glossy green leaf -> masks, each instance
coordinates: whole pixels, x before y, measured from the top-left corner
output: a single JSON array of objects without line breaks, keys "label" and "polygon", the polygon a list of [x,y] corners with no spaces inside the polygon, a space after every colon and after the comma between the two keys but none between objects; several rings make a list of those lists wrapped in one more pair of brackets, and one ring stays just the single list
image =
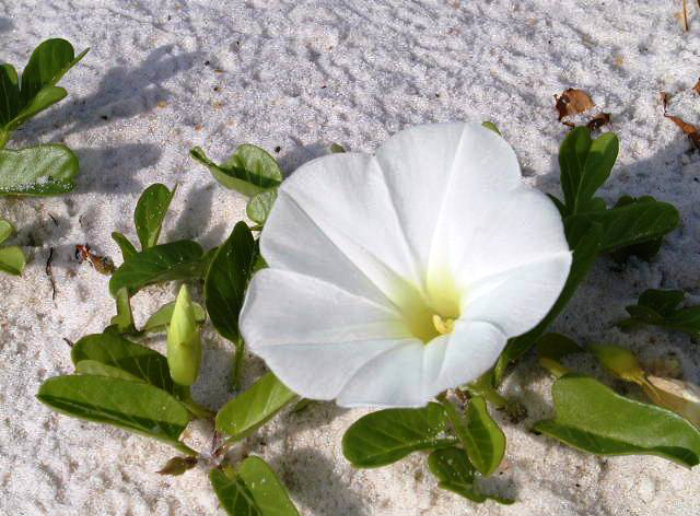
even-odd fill
[{"label": "glossy green leaf", "polygon": [[111,236],[116,243],[119,247],[122,254],[123,260],[126,261],[138,253],[135,247],[128,238],[121,233],[117,232],[113,232]]},{"label": "glossy green leaf", "polygon": [[2,271],[14,275],[19,276],[23,273],[26,263],[26,259],[21,248],[17,246],[9,246],[7,247],[0,248],[0,271]]},{"label": "glossy green leaf", "polygon": [[466,413],[466,420],[449,400],[444,400],[443,406],[456,434],[466,450],[472,465],[484,476],[489,476],[496,470],[503,458],[505,451],[506,440],[505,435],[497,424],[491,417],[488,411],[486,403],[483,397],[478,396],[470,399]]},{"label": "glossy green leaf", "polygon": [[[611,252],[612,258],[619,262],[624,262],[631,256],[635,256],[647,261],[651,260],[659,251],[664,239],[660,237],[655,239],[622,248]],[[655,198],[651,196],[644,196],[636,198],[626,195],[620,197],[615,205],[616,208],[635,203],[656,202]]]},{"label": "glossy green leaf", "polygon": [[240,440],[248,436],[271,419],[285,406],[293,401],[297,396],[283,384],[271,373],[267,373],[248,389],[239,396],[228,402],[219,412],[216,417],[216,430],[227,434],[235,441]]},{"label": "glossy green leaf", "polygon": [[670,204],[656,201],[647,201],[627,205],[606,210],[593,212],[584,214],[594,222],[599,223],[603,229],[603,236],[600,247],[600,252],[611,252],[621,249],[657,241],[666,234],[678,227],[680,219],[677,209]]},{"label": "glossy green leaf", "polygon": [[22,101],[27,105],[44,87],[55,85],[67,71],[85,56],[87,49],[76,57],[72,46],[68,41],[56,38],[47,40],[37,46],[22,74],[21,81],[21,93]]},{"label": "glossy green leaf", "polygon": [[565,307],[568,303],[592,266],[599,253],[599,247],[602,236],[601,227],[584,219],[572,220],[567,230],[567,239],[573,250],[573,256],[572,263],[568,278],[558,299],[545,317],[535,328],[520,336],[510,339],[504,351],[499,358],[494,373],[494,380],[496,385],[500,384],[505,374],[508,365],[522,356],[531,349]]},{"label": "glossy green leaf", "polygon": [[62,100],[67,96],[67,91],[61,87],[49,85],[41,89],[28,103],[24,104],[22,109],[11,121],[7,126],[5,130],[13,131],[41,112]]},{"label": "glossy green leaf", "polygon": [[74,179],[79,169],[78,159],[72,151],[63,145],[55,144],[45,144],[18,150],[0,150],[0,196],[9,195],[41,196],[61,194],[71,191],[74,187]]},{"label": "glossy green leaf", "polygon": [[209,268],[205,283],[205,292],[206,306],[213,325],[220,334],[227,339],[233,342],[239,337],[238,321],[245,295],[246,287],[250,278],[257,253],[256,245],[250,230],[244,222],[238,222],[227,240],[218,250]]},{"label": "glossy green leaf", "polygon": [[454,447],[450,447],[433,451],[428,458],[428,465],[431,472],[437,479],[440,488],[448,490],[477,503],[482,503],[489,499],[505,504],[511,504],[514,500],[483,494],[476,484],[477,475],[464,450]]},{"label": "glossy green leaf", "polygon": [[188,412],[182,404],[162,390],[147,384],[103,376],[76,375],[53,377],[43,383],[37,396],[39,400],[58,411],[74,417],[91,421],[110,424],[169,443],[182,451],[192,454],[191,450],[177,440],[189,422]]},{"label": "glossy green leaf", "polygon": [[209,476],[212,487],[223,508],[229,516],[264,516],[255,502],[253,496],[243,480],[230,469],[228,469],[228,474],[219,469],[212,469]]},{"label": "glossy green leaf", "polygon": [[195,316],[191,298],[186,285],[182,285],[179,292],[167,332],[167,359],[171,377],[178,385],[189,386],[195,383],[198,376],[202,355],[200,331]]},{"label": "glossy green leaf", "polygon": [[290,499],[286,489],[270,466],[262,459],[256,456],[248,456],[237,469],[237,475],[244,483],[252,496],[255,503],[263,516],[298,516],[299,513]]},{"label": "glossy green leaf", "polygon": [[76,374],[99,376],[103,376],[128,380],[133,382],[146,383],[143,379],[117,367],[113,366],[94,360],[83,360],[74,365]]},{"label": "glossy green leaf", "polygon": [[[0,64],[0,106],[3,106],[0,110],[0,127],[5,127],[16,115],[21,107],[18,75],[14,67],[9,64]],[[4,147],[4,142],[0,141],[0,148]]]},{"label": "glossy green leaf", "polygon": [[591,140],[590,131],[587,127],[577,127],[572,130],[564,140],[560,148],[559,161],[561,172],[561,184],[564,195],[567,214],[575,214],[585,209],[598,189],[605,183],[616,161],[619,148],[619,142],[617,136],[613,133],[605,133],[595,140]]},{"label": "glossy green leaf", "polygon": [[143,191],[137,204],[134,215],[134,221],[138,237],[141,244],[142,250],[155,246],[158,242],[163,222],[168,209],[177,189],[177,186],[171,191],[165,186],[161,184],[153,184]]},{"label": "glossy green leaf", "polygon": [[436,403],[429,403],[426,407],[415,409],[386,409],[371,413],[361,418],[349,427],[344,435],[342,443],[344,456],[356,467],[365,468],[380,467],[397,461],[415,451],[433,449],[444,445],[445,440],[441,438],[446,426],[447,420],[443,407]]},{"label": "glossy green leaf", "polygon": [[151,349],[111,333],[87,335],[76,342],[71,351],[71,357],[74,364],[78,364],[84,361],[92,361],[97,362],[120,369],[152,385],[170,393],[176,393],[177,389],[170,376],[166,357]]},{"label": "glossy green leaf", "polygon": [[268,153],[262,149],[253,145],[243,144],[238,147],[233,155],[225,162],[219,165],[210,160],[201,148],[195,147],[189,152],[193,158],[207,167],[218,182],[227,188],[232,189],[247,196],[252,197],[270,188],[278,186],[283,181],[283,175],[274,158]]},{"label": "glossy green leaf", "polygon": [[[148,319],[142,330],[143,331],[149,333],[165,331],[169,325],[172,317],[175,305],[174,301],[164,305]],[[203,307],[197,303],[193,302],[192,305],[196,322],[202,324],[206,319],[206,313]]]},{"label": "glossy green leaf", "polygon": [[109,284],[110,292],[114,297],[119,289],[126,287],[133,293],[148,285],[169,281],[198,278],[202,276],[203,265],[202,261],[203,251],[200,245],[193,241],[183,240],[154,246],[131,257],[120,266],[113,274]]},{"label": "glossy green leaf", "polygon": [[333,143],[330,145],[330,149],[331,153],[345,153],[346,149],[341,145],[337,143]]},{"label": "glossy green leaf", "polygon": [[264,224],[268,217],[277,198],[278,192],[277,188],[271,188],[260,193],[251,198],[246,207],[246,214],[250,219],[259,224]]},{"label": "glossy green leaf", "polygon": [[650,289],[644,292],[640,297],[637,305],[625,307],[631,317],[620,322],[620,326],[625,327],[646,324],[684,332],[694,338],[700,338],[700,305],[677,308],[686,296],[682,291],[670,290],[666,291]]},{"label": "glossy green leaf", "polygon": [[646,454],[657,455],[690,467],[697,465],[700,460],[700,431],[689,422],[669,410],[622,397],[593,378],[570,374],[562,377],[554,384],[552,391],[556,412],[556,419],[540,421],[534,426],[536,430],[576,448],[600,455]]}]

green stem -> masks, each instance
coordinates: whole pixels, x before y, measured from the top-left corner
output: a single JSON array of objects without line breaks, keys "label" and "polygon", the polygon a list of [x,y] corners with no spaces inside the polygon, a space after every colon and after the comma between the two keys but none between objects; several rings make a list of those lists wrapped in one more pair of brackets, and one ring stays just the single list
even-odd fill
[{"label": "green stem", "polygon": [[466,389],[472,397],[480,396],[484,397],[486,401],[498,409],[502,409],[506,407],[508,403],[508,400],[498,392],[494,386],[494,374],[493,370],[490,370],[475,381],[467,385]]},{"label": "green stem", "polygon": [[236,391],[240,390],[241,386],[241,381],[245,357],[245,347],[243,339],[239,336],[234,343],[235,347],[235,352],[233,364],[232,385],[233,389]]}]

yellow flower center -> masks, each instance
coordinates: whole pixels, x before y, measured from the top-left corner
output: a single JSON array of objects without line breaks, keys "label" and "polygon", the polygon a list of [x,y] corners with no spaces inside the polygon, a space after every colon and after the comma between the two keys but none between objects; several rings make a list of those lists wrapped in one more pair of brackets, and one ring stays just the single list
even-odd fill
[{"label": "yellow flower center", "polygon": [[455,321],[453,318],[444,318],[438,314],[434,314],[432,318],[433,325],[438,332],[443,335],[452,333],[454,329]]}]

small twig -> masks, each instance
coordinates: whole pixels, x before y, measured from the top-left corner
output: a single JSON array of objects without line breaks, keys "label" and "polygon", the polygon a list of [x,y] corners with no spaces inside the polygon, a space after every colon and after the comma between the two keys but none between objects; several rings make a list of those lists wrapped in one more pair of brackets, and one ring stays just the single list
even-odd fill
[{"label": "small twig", "polygon": [[67,338],[64,337],[63,339],[66,344],[71,348],[73,348],[74,344],[72,341]]},{"label": "small twig", "polygon": [[686,33],[689,29],[688,19],[687,12],[687,0],[682,0],[682,15],[683,29]]},{"label": "small twig", "polygon": [[51,247],[49,253],[45,268],[45,271],[50,281],[52,289],[52,300],[55,300],[57,295],[57,291],[55,279],[52,270],[52,262],[54,254],[54,249],[55,248]]}]

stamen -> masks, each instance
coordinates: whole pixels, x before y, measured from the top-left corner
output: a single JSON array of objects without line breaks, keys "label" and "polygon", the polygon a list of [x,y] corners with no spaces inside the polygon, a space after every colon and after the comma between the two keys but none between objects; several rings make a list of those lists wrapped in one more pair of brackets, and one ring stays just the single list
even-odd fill
[{"label": "stamen", "polygon": [[451,318],[444,318],[437,314],[434,314],[432,318],[433,325],[438,332],[443,335],[452,333],[454,329],[455,320]]}]

